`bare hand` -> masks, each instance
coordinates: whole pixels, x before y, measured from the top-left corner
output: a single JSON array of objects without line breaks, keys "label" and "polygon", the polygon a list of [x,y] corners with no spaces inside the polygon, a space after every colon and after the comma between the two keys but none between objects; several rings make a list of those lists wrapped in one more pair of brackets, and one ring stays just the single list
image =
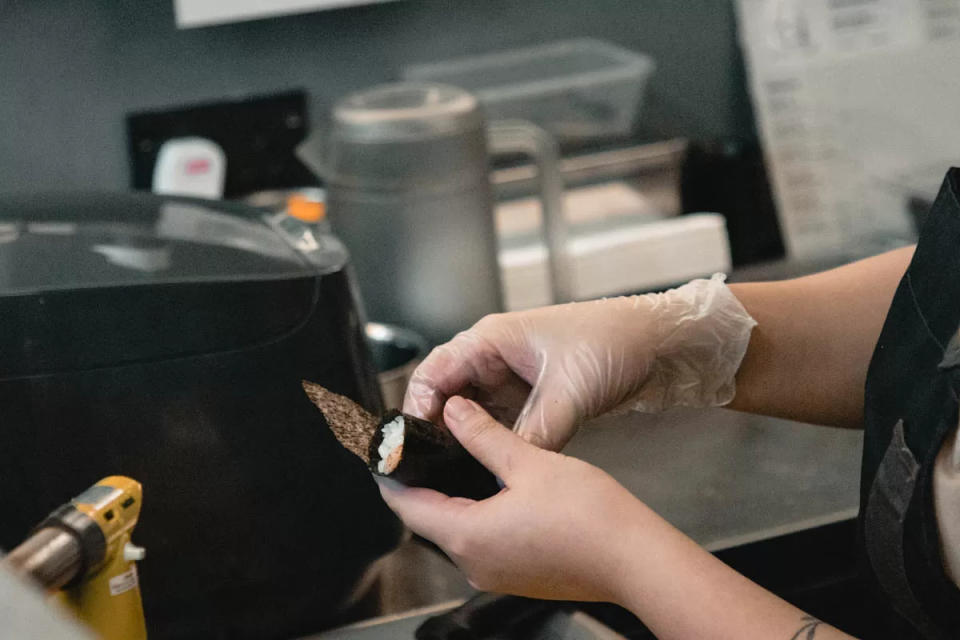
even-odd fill
[{"label": "bare hand", "polygon": [[413,531],[437,543],[464,572],[474,588],[547,599],[614,600],[623,569],[618,559],[630,552],[610,543],[618,530],[625,531],[644,506],[604,471],[584,462],[532,446],[494,420],[474,402],[456,396],[447,402],[444,414],[446,425],[467,450],[499,477],[506,485],[496,496],[479,502],[461,498],[452,498],[428,489],[406,487],[394,482],[377,478],[385,501]]},{"label": "bare hand", "polygon": [[663,520],[601,470],[579,460],[534,447],[495,421],[475,403],[455,396],[447,402],[443,416],[452,433],[475,457],[503,480],[506,486],[496,495],[483,501],[453,498],[428,489],[410,488],[378,477],[383,498],[411,529],[437,543],[465,573],[474,588],[546,599],[611,601],[630,609],[662,640],[687,640],[697,638],[812,637],[838,639],[850,637],[820,622],[736,573]]}]

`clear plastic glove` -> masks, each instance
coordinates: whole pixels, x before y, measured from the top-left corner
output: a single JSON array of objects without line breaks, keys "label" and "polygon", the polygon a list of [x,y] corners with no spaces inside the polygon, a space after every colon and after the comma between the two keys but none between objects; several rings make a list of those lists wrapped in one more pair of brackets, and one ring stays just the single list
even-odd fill
[{"label": "clear plastic glove", "polygon": [[697,280],[664,293],[584,302],[488,316],[444,345],[437,347],[413,373],[404,400],[403,411],[439,422],[445,401],[454,394],[472,398],[503,424],[511,424],[524,439],[545,449],[560,450],[573,435],[581,422],[619,407],[655,412],[674,406],[714,406],[729,403],[734,396],[734,376],[744,355],[752,327],[756,324],[724,283],[722,274],[707,280]]}]

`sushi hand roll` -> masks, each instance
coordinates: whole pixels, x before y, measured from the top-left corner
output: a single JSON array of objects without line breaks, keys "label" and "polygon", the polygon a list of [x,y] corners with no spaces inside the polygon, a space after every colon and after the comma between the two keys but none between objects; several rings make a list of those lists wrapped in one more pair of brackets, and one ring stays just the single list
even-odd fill
[{"label": "sushi hand roll", "polygon": [[446,428],[425,420],[393,410],[386,413],[381,420],[370,443],[369,456],[369,466],[374,473],[392,478],[409,486],[428,487],[449,495],[480,499],[492,496],[500,490],[495,476],[470,455]]},{"label": "sushi hand roll", "polygon": [[303,386],[309,398],[321,411],[334,434],[343,446],[362,459],[373,473],[394,479],[409,486],[431,488],[447,495],[479,499],[490,497],[499,491],[499,485],[494,475],[469,454],[445,427],[392,409],[379,419],[367,412],[347,398],[333,393],[318,385],[304,381]]}]

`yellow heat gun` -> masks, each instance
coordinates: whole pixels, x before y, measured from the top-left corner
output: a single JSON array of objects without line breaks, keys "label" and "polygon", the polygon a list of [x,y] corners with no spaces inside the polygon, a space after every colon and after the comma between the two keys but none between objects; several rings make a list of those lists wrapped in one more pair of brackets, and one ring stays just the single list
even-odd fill
[{"label": "yellow heat gun", "polygon": [[145,550],[130,543],[131,533],[138,520],[141,508],[142,488],[135,480],[122,476],[109,476],[54,511],[37,527],[32,535],[3,559],[4,565],[14,572],[29,576],[49,590],[60,590],[54,597],[80,620],[106,640],[141,640],[147,637],[135,561],[144,558]]}]

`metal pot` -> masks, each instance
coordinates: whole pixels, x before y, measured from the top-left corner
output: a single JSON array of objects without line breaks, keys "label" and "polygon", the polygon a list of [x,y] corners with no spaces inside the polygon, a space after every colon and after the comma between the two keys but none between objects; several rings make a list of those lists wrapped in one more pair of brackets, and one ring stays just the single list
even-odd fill
[{"label": "metal pot", "polygon": [[400,327],[378,323],[367,323],[365,332],[374,365],[378,372],[378,380],[385,408],[401,408],[406,387],[414,370],[428,352],[428,345],[425,339],[417,333]]}]

